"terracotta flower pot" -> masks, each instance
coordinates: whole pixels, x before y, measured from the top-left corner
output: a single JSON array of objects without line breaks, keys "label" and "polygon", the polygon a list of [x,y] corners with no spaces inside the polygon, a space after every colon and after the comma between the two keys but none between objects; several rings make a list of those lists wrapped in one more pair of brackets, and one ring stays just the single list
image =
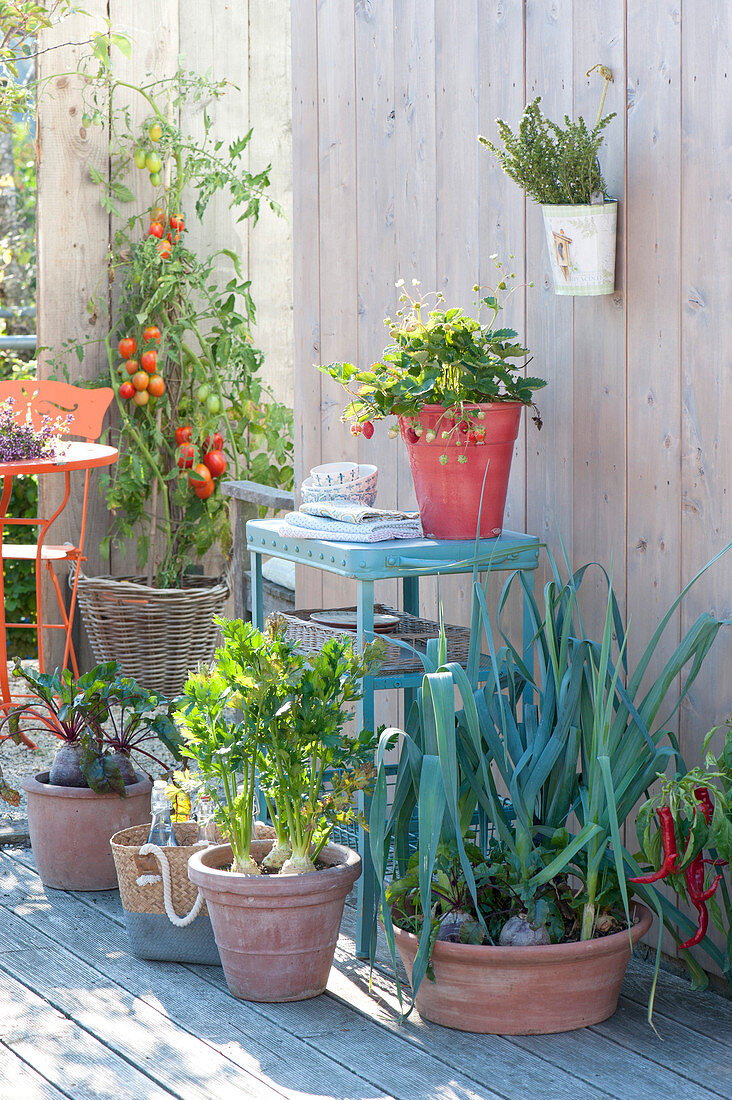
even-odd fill
[{"label": "terracotta flower pot", "polygon": [[[584,942],[526,947],[481,946],[436,942],[432,958],[435,982],[425,976],[416,995],[416,1008],[422,1018],[452,1028],[472,1032],[498,1034],[544,1034],[573,1030],[603,1021],[614,1013],[630,955],[629,935],[626,931]],[[409,976],[418,946],[417,937],[395,926],[396,945]],[[634,907],[636,921],[631,932],[634,946],[649,930],[652,922],[650,911],[637,903]]]},{"label": "terracotta flower pot", "polygon": [[67,890],[105,890],[117,888],[117,878],[110,840],[113,834],[149,819],[152,782],[145,777],[127,787],[124,799],[115,793],[98,794],[90,789],[51,785],[48,781],[48,771],[25,779],[22,785],[27,795],[29,829],[32,848],[39,875],[45,886]]},{"label": "terracotta flower pot", "polygon": [[[480,514],[480,538],[496,538],[501,532],[514,445],[518,432],[523,405],[518,402],[498,402],[470,407],[485,414],[482,420],[470,418],[478,429],[486,432],[482,442],[469,442],[465,432],[451,430],[460,418],[447,415],[444,406],[430,405],[422,407],[418,419],[399,417],[400,430],[408,453],[424,534],[428,537],[461,540],[474,539]],[[418,437],[414,431],[414,424],[421,425],[422,433]],[[442,437],[442,431],[451,431],[448,440]],[[435,439],[427,440],[428,432],[435,432]]]},{"label": "terracotta flower pot", "polygon": [[[325,990],[332,963],[346,896],[361,872],[361,859],[353,850],[332,843],[323,850],[319,859],[328,866],[316,872],[293,876],[265,875],[246,875],[229,871],[232,855],[231,845],[212,846],[191,857],[188,866],[189,877],[199,888],[206,902],[229,990],[237,998],[260,1002],[279,1002],[301,1000],[317,996]],[[272,840],[252,843],[252,856],[259,863],[272,847]]]}]

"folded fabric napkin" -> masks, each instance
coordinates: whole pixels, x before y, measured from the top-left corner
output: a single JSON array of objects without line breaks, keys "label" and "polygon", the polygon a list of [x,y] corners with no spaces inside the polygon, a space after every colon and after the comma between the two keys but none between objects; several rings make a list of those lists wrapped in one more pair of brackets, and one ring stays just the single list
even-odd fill
[{"label": "folded fabric napkin", "polygon": [[371,542],[388,541],[394,539],[418,539],[424,537],[420,521],[412,519],[390,520],[376,519],[355,524],[351,521],[339,521],[305,513],[301,511],[287,514],[278,532],[281,537],[351,542]]},{"label": "folded fabric napkin", "polygon": [[301,504],[300,513],[358,525],[375,520],[402,520],[419,521],[419,512],[370,508],[351,502],[333,500]]}]

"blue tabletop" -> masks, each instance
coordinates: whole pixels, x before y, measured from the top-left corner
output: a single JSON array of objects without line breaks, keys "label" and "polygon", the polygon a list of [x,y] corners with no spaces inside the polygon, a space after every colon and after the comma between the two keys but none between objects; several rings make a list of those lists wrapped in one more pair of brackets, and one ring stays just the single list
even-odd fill
[{"label": "blue tabletop", "polygon": [[499,538],[479,540],[476,548],[475,540],[393,540],[375,543],[343,542],[280,537],[278,533],[282,520],[249,520],[246,525],[247,548],[250,552],[286,559],[347,577],[370,580],[398,577],[471,572],[476,562],[481,571],[537,568],[540,540],[534,536],[504,530]]}]

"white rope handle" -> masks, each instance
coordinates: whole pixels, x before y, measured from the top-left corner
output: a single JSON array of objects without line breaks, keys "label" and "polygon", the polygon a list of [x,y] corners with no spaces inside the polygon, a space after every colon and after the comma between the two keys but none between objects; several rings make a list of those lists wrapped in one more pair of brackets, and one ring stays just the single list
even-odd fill
[{"label": "white rope handle", "polygon": [[[139,850],[139,856],[152,855],[157,859],[161,870],[165,911],[170,921],[175,927],[184,928],[191,924],[200,913],[204,900],[199,890],[197,898],[190,912],[185,917],[179,917],[175,912],[172,902],[172,892],[170,872],[168,861],[163,849],[158,845],[146,843]],[[141,885],[159,881],[159,876],[155,875],[140,876],[137,881]]]}]

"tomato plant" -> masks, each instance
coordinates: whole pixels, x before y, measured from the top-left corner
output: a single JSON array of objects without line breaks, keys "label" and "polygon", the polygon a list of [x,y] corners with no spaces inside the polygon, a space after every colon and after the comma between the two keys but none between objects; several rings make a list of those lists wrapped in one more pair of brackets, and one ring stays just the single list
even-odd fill
[{"label": "tomato plant", "polygon": [[[84,108],[93,117],[98,109],[109,127],[109,174],[92,173],[104,207],[118,225],[103,288],[90,304],[90,312],[101,313],[109,297],[106,288],[114,281],[115,313],[109,324],[109,368],[99,385],[113,383],[118,396],[118,418],[112,441],[119,449],[119,461],[104,477],[107,504],[112,518],[110,538],[119,546],[134,540],[140,562],[163,588],[179,584],[187,567],[216,545],[226,557],[232,544],[227,499],[215,489],[214,480],[224,473],[290,489],[293,479],[292,411],[275,401],[261,379],[262,355],[251,339],[255,305],[236,250],[193,250],[184,231],[193,216],[205,222],[209,202],[222,192],[238,218],[256,222],[262,203],[280,213],[268,196],[269,168],[253,173],[248,167],[250,134],[222,146],[210,135],[212,104],[226,92],[226,85],[182,70],[169,78],[148,78],[138,86],[119,85],[103,62],[84,84]],[[178,124],[193,104],[203,105],[201,135],[194,137]],[[119,340],[132,341],[119,354],[139,365],[130,376],[115,354]],[[134,95],[144,107],[143,118],[128,108]],[[139,203],[134,194],[148,187],[144,172],[151,178],[146,201]]]}]

